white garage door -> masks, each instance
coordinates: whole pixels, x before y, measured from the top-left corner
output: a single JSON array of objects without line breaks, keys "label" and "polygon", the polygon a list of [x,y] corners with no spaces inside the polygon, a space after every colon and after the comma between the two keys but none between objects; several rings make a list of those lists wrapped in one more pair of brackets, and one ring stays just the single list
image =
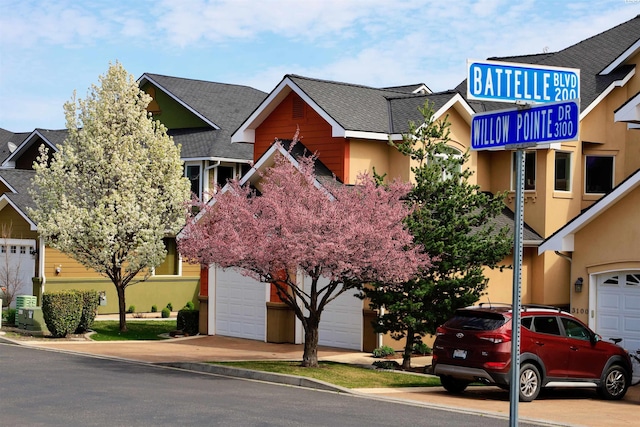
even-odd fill
[{"label": "white garage door", "polygon": [[266,303],[268,295],[268,285],[245,276],[232,269],[223,269],[216,266],[215,285],[215,334],[264,341],[266,337]]},{"label": "white garage door", "polygon": [[14,296],[11,306],[14,307],[16,302],[15,296],[20,295],[33,295],[33,284],[32,279],[35,275],[35,256],[30,253],[35,249],[36,240],[24,239],[0,239],[0,274],[3,278],[3,282],[8,281],[8,283],[2,283],[2,287],[8,285]]},{"label": "white garage door", "polygon": [[613,338],[622,338],[623,340],[620,345],[629,350],[635,350],[640,349],[640,272],[618,272],[597,277],[597,315],[596,332],[606,340]]},{"label": "white garage door", "polygon": [[[337,298],[328,304],[321,315],[319,330],[319,345],[362,351],[362,301],[354,296],[356,290],[348,290]],[[328,279],[322,278],[321,283],[328,284]],[[311,280],[306,277],[305,280]]]}]

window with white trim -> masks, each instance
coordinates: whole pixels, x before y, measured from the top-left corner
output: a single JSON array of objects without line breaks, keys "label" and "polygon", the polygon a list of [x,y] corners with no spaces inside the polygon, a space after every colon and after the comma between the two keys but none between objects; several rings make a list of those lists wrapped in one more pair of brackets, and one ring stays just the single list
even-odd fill
[{"label": "window with white trim", "polygon": [[191,192],[195,194],[196,196],[200,197],[202,192],[201,183],[201,165],[197,164],[191,164],[190,166],[188,163],[185,167],[185,176],[189,179],[191,187]]},{"label": "window with white trim", "polygon": [[571,158],[572,156],[570,152],[555,151],[555,165],[554,188],[555,191],[571,191]]},{"label": "window with white trim", "polygon": [[605,156],[587,155],[585,158],[585,193],[590,194],[603,194],[607,193],[613,188],[614,166],[614,156]]},{"label": "window with white trim", "polygon": [[167,237],[168,238],[163,238],[163,243],[165,244],[165,248],[167,252],[165,259],[162,263],[155,268],[154,275],[180,275],[179,263],[180,265],[180,260],[177,248],[176,239]]}]

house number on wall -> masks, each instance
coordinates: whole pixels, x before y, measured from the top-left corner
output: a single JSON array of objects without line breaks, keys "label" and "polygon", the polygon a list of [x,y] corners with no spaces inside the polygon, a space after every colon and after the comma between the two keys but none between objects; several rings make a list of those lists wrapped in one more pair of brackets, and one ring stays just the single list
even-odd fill
[{"label": "house number on wall", "polygon": [[588,314],[588,309],[584,308],[572,307],[571,309],[571,313],[574,314]]}]

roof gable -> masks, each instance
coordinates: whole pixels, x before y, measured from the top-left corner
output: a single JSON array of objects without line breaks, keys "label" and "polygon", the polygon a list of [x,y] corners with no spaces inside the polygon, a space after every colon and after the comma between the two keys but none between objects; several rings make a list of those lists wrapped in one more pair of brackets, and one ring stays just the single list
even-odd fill
[{"label": "roof gable", "polygon": [[[54,151],[58,151],[60,146],[63,144],[68,134],[67,129],[59,130],[50,130],[37,128],[32,133],[15,134],[20,141],[19,143],[16,143],[16,149],[8,155],[0,165],[0,167],[8,167],[18,162],[23,155],[31,155],[33,153],[35,144],[39,145],[44,142],[44,144]],[[36,158],[28,159],[32,162]]]},{"label": "roof gable", "polygon": [[608,209],[622,199],[633,190],[640,187],[640,169],[639,169],[591,206],[585,210],[560,229],[546,239],[540,246],[537,253],[541,254],[547,250],[568,251],[574,251],[574,238],[575,234]]},{"label": "roof gable", "polygon": [[138,80],[140,86],[148,82],[164,92],[195,115],[200,118],[215,129],[225,129],[229,131],[235,130],[246,116],[265,98],[267,94],[259,90],[247,86],[221,83],[144,73]]}]

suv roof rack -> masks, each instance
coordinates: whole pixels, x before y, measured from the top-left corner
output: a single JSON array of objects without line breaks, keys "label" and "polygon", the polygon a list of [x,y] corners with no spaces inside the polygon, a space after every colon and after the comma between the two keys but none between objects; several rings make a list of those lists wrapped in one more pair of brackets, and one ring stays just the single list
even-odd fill
[{"label": "suv roof rack", "polygon": [[558,312],[562,312],[562,309],[556,306],[547,305],[539,304],[523,304],[522,307],[524,311],[527,311],[527,309],[548,309],[553,310]]},{"label": "suv roof rack", "polygon": [[493,306],[500,307],[510,307],[513,305],[510,303],[490,302],[482,302],[478,304],[478,307],[483,308],[487,307],[490,308],[495,307]]}]

